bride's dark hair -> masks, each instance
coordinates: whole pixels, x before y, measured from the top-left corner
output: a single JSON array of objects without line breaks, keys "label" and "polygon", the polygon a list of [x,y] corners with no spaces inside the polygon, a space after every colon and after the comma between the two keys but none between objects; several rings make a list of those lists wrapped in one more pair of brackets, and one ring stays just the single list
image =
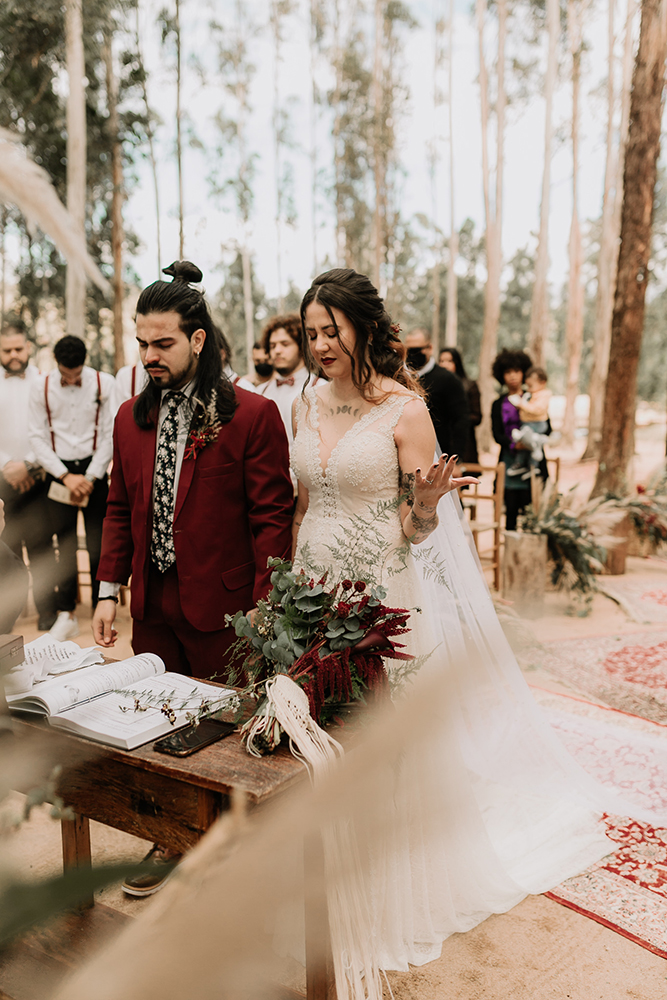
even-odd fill
[{"label": "bride's dark hair", "polygon": [[305,294],[300,309],[302,328],[302,356],[310,372],[320,374],[319,367],[312,356],[305,328],[305,316],[307,308],[312,302],[319,302],[327,311],[340,340],[338,328],[331,310],[335,308],[342,312],[354,327],[356,334],[356,343],[353,354],[341,346],[351,359],[353,383],[365,399],[371,401],[370,384],[374,373],[390,378],[411,391],[423,395],[423,389],[405,366],[407,352],[377,290],[367,276],[350,269],[336,268],[319,275]]}]

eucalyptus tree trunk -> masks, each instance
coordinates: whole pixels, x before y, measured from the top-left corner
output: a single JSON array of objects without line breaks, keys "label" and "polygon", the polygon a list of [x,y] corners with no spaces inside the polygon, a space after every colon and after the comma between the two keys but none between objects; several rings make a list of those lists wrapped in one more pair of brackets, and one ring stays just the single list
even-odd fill
[{"label": "eucalyptus tree trunk", "polygon": [[312,243],[313,277],[318,274],[318,249],[317,232],[318,218],[317,203],[318,181],[317,134],[317,113],[318,93],[316,75],[317,38],[317,0],[310,0],[310,21],[309,60],[311,83],[310,108],[310,157],[311,179],[311,211]]},{"label": "eucalyptus tree trunk", "polygon": [[[72,217],[73,225],[85,244],[86,180],[86,103],[84,82],[85,70],[81,0],[65,0],[65,15],[66,60],[69,86],[67,105],[67,207]],[[66,277],[66,333],[83,338],[85,333],[86,284],[82,269],[68,263]]]},{"label": "eucalyptus tree trunk", "polygon": [[149,153],[153,184],[156,224],[156,242],[157,276],[161,275],[161,225],[159,187],[154,138],[154,117],[149,100],[147,82],[147,72],[144,64],[140,41],[140,2],[137,0],[135,9],[136,19],[136,49],[138,57],[142,91],[146,121],[146,132],[148,141]]},{"label": "eucalyptus tree trunk", "polygon": [[6,310],[6,236],[7,211],[6,207],[2,206],[0,213],[0,321],[4,326],[4,318]]},{"label": "eucalyptus tree trunk", "polygon": [[442,234],[438,224],[439,204],[439,189],[438,182],[440,174],[439,135],[439,111],[443,102],[442,88],[438,79],[443,59],[443,44],[444,22],[435,6],[434,12],[433,80],[432,85],[433,113],[433,136],[427,145],[431,193],[431,213],[433,237],[432,250],[433,256],[431,326],[432,341],[436,349],[440,347],[441,339],[440,319],[441,301],[441,272]]},{"label": "eucalyptus tree trunk", "polygon": [[606,382],[599,467],[593,494],[598,495],[606,491],[621,492],[627,487],[628,466],[634,454],[634,437],[637,372],[643,331],[645,299],[651,243],[652,223],[664,97],[665,62],[667,55],[667,0],[642,0],[639,46],[634,69],[624,173],[621,233],[608,372]]},{"label": "eucalyptus tree trunk", "polygon": [[492,206],[490,194],[491,190],[488,147],[489,110],[488,77],[484,53],[484,24],[485,0],[476,0],[476,13],[479,49],[482,126],[482,161],[486,232],[487,279],[485,285],[483,330],[479,361],[479,383],[483,416],[478,435],[480,447],[484,451],[488,451],[492,442],[490,414],[494,391],[491,369],[497,346],[497,339],[500,310],[500,282],[502,266],[502,205],[504,150],[504,133],[506,100],[505,85],[505,53],[507,18],[507,0],[497,0],[498,20],[497,84],[496,109],[496,153],[495,198]]},{"label": "eucalyptus tree trunk", "polygon": [[448,38],[448,98],[449,164],[450,223],[449,252],[447,282],[447,309],[445,339],[445,345],[455,347],[457,343],[458,317],[458,290],[455,266],[458,257],[459,237],[455,216],[454,136],[453,127],[453,53],[454,25],[454,0],[450,0],[449,9]]},{"label": "eucalyptus tree trunk", "polygon": [[571,131],[572,153],[572,214],[569,243],[569,269],[566,323],[566,353],[567,357],[565,407],[563,426],[563,442],[571,447],[574,443],[575,425],[575,405],[578,388],[583,336],[583,312],[584,290],[582,282],[582,246],[578,200],[579,178],[579,130],[582,39],[582,0],[568,0],[567,12],[569,44],[572,63],[572,114]]},{"label": "eucalyptus tree trunk", "polygon": [[108,119],[108,130],[111,147],[112,169],[111,234],[113,264],[113,319],[114,341],[114,364],[116,372],[125,364],[123,334],[123,316],[124,286],[122,274],[122,249],[124,235],[122,209],[124,194],[122,157],[117,104],[118,100],[118,86],[113,63],[113,33],[109,30],[106,35],[104,47]]},{"label": "eucalyptus tree trunk", "polygon": [[[528,339],[528,352],[535,364],[542,365],[544,360],[544,348],[548,333],[550,312],[549,307],[548,273],[549,269],[549,229],[552,151],[553,139],[553,99],[557,75],[557,48],[559,33],[559,0],[546,0],[547,28],[547,65],[545,77],[545,119],[544,152],[539,232],[535,268],[535,280],[532,297],[530,325]],[[612,5],[614,0],[608,0]]]},{"label": "eucalyptus tree trunk", "polygon": [[373,169],[375,194],[373,218],[373,232],[374,260],[373,275],[375,287],[380,289],[382,275],[381,270],[384,257],[386,206],[387,208],[386,175],[386,152],[383,146],[383,127],[382,122],[384,110],[383,59],[384,24],[385,12],[384,8],[385,0],[374,0],[374,18],[375,36],[372,90],[373,112]]},{"label": "eucalyptus tree trunk", "polygon": [[245,341],[248,369],[251,374],[254,370],[253,345],[255,340],[254,331],[254,308],[252,294],[252,279],[250,254],[247,239],[241,251],[244,307],[245,333]]},{"label": "eucalyptus tree trunk", "polygon": [[334,150],[335,215],[336,219],[336,252],[338,266],[350,266],[347,257],[347,242],[345,237],[343,195],[343,168],[341,150],[341,106],[342,84],[342,54],[340,4],[342,0],[334,0],[334,67],[335,71],[333,136]]},{"label": "eucalyptus tree trunk", "polygon": [[174,23],[176,48],[176,147],[177,159],[178,193],[179,239],[179,259],[184,259],[184,198],[182,136],[182,119],[181,96],[182,87],[181,56],[180,5],[180,0],[175,0],[175,19]]},{"label": "eucalyptus tree trunk", "polygon": [[623,171],[628,129],[632,71],[633,23],[636,7],[635,0],[629,0],[626,17],[621,92],[621,115],[617,147],[615,141],[614,117],[617,105],[612,67],[614,46],[613,3],[609,7],[608,39],[610,68],[607,89],[608,111],[606,140],[607,144],[601,234],[598,267],[592,366],[588,389],[590,403],[587,446],[583,456],[583,460],[598,459],[601,439],[605,381],[609,360],[612,316],[618,259],[618,251],[623,193]]}]

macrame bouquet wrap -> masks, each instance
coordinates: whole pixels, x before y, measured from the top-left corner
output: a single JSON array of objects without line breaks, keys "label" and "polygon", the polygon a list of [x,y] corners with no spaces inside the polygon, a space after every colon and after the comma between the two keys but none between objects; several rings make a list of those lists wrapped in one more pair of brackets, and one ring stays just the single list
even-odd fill
[{"label": "macrame bouquet wrap", "polygon": [[285,674],[301,692],[312,723],[317,726],[334,718],[340,705],[356,701],[366,701],[388,696],[389,686],[383,658],[411,659],[391,638],[407,632],[408,610],[387,607],[383,602],[387,591],[368,580],[344,580],[328,589],[326,573],[317,582],[302,572],[294,571],[290,562],[270,559],[272,590],[265,601],[260,601],[253,618],[239,613],[229,620],[239,637],[232,654],[249,680],[247,692],[259,699],[257,711],[242,729],[249,753],[259,755],[275,749],[283,732],[289,733],[289,727],[283,724],[285,706],[274,681]]}]

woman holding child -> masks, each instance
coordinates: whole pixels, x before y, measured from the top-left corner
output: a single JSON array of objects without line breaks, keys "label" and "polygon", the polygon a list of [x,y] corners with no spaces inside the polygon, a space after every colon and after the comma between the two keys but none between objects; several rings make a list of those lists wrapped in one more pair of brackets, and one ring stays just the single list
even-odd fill
[{"label": "woman holding child", "polygon": [[[536,424],[534,429],[536,434],[547,435],[552,433],[547,411],[549,391],[546,387],[546,374],[543,369],[533,368],[530,357],[523,351],[504,349],[497,355],[492,368],[493,377],[502,385],[501,395],[493,402],[491,412],[492,430],[495,441],[501,446],[499,461],[505,463],[506,471],[504,500],[506,511],[506,530],[516,530],[518,516],[531,502],[530,473],[532,448],[519,441],[526,426]],[[541,458],[535,458],[540,477],[545,480],[549,477],[543,452]],[[530,398],[524,393],[524,382],[529,376],[531,380],[532,390]]]}]

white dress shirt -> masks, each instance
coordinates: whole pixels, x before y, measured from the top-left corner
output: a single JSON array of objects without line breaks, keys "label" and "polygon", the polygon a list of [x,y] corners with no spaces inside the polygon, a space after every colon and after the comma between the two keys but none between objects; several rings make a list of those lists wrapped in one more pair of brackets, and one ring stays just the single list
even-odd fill
[{"label": "white dress shirt", "polygon": [[256,392],[257,388],[245,377],[237,375],[228,363],[223,369],[224,373],[234,386],[238,385],[241,388],[247,391]]},{"label": "white dress shirt", "polygon": [[28,428],[29,399],[32,386],[41,383],[41,377],[36,366],[29,364],[22,376],[6,375],[5,370],[0,367],[0,470],[10,461],[35,463],[35,456],[29,440]]},{"label": "white dress shirt", "polygon": [[[92,455],[92,459],[86,473],[88,477],[98,479],[104,476],[113,455],[111,398],[114,382],[113,376],[103,372],[99,373],[101,394],[98,414],[98,372],[84,365],[81,376],[82,386],[62,385],[59,371],[55,368],[48,375],[48,399],[51,421],[49,426],[45,397],[45,380],[41,379],[31,387],[29,409],[29,440],[37,462],[55,478],[59,479],[69,472],[63,462],[83,459]],[[97,418],[97,448],[93,448]],[[55,444],[54,449],[51,431]]]},{"label": "white dress shirt", "polygon": [[[146,384],[149,377],[143,365],[139,363],[135,365],[127,365],[118,370],[115,377],[111,403],[112,415],[114,419],[122,403],[140,393]],[[132,374],[134,370],[134,393],[132,389]]]},{"label": "white dress shirt", "polygon": [[[282,376],[277,373],[267,382],[257,387],[256,391],[275,402],[280,412],[288,436],[288,440],[291,446],[294,439],[292,424],[292,408],[295,399],[300,396],[309,374],[308,369],[304,365],[287,376]],[[279,385],[278,383],[290,378],[294,379],[293,385],[285,384]],[[316,384],[314,379],[311,384]]]},{"label": "white dress shirt", "polygon": [[[177,425],[176,458],[174,480],[173,498],[174,506],[177,497],[181,471],[192,418],[192,410],[184,401],[179,407],[177,413]],[[165,401],[165,394],[173,390],[166,389],[161,391],[161,402],[158,414],[156,441],[156,456],[159,443],[161,430],[167,413],[167,407]],[[120,588],[120,583],[108,581],[100,581],[99,597],[117,596]],[[192,393],[194,385],[192,381],[180,390],[189,398]],[[153,500],[155,492],[155,467],[153,477]]]}]

